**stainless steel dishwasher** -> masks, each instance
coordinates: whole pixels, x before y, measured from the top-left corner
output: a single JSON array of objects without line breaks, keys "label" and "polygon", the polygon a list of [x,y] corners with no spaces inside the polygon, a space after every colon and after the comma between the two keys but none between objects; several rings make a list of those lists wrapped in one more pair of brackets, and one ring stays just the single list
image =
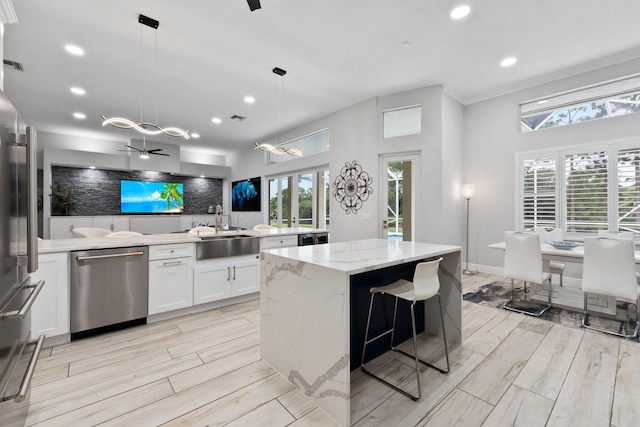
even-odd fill
[{"label": "stainless steel dishwasher", "polygon": [[70,317],[71,339],[79,338],[119,327],[145,323],[148,309],[148,248],[144,246],[137,247],[115,248],[71,252],[70,267]]}]

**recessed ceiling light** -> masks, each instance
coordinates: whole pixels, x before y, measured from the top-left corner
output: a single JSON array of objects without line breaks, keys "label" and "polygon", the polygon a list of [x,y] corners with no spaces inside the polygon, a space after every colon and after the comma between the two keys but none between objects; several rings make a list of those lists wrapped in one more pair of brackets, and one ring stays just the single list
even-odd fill
[{"label": "recessed ceiling light", "polygon": [[77,95],[85,95],[86,93],[87,92],[83,89],[79,87],[73,87],[69,90],[71,90],[71,92]]},{"label": "recessed ceiling light", "polygon": [[500,65],[503,67],[508,67],[513,65],[517,62],[517,58],[513,57],[507,57],[500,62]]},{"label": "recessed ceiling light", "polygon": [[213,119],[212,117],[212,122],[215,124],[219,124],[223,121],[218,117],[214,117]]},{"label": "recessed ceiling light", "polygon": [[96,169],[96,167],[94,166],[89,166],[89,169]]},{"label": "recessed ceiling light", "polygon": [[451,11],[450,16],[452,19],[457,20],[461,19],[467,16],[470,12],[470,7],[467,5],[462,5],[455,8]]},{"label": "recessed ceiling light", "polygon": [[83,56],[85,52],[84,51],[83,49],[75,45],[73,45],[67,44],[69,45],[65,45],[65,49],[67,52],[76,56]]},{"label": "recessed ceiling light", "polygon": [[77,119],[85,119],[86,117],[86,115],[80,112],[75,112],[74,114],[73,112],[73,117],[75,117]]},{"label": "recessed ceiling light", "polygon": [[200,178],[205,178],[205,175],[200,175]]},{"label": "recessed ceiling light", "polygon": [[192,138],[196,139],[200,137],[200,135],[198,133],[192,132],[191,135]]},{"label": "recessed ceiling light", "polygon": [[548,102],[549,100],[547,99],[543,99],[545,100],[541,100],[536,103],[538,104],[544,104]]},{"label": "recessed ceiling light", "polygon": [[255,102],[255,98],[252,96],[245,96],[244,101],[249,104],[253,104]]}]

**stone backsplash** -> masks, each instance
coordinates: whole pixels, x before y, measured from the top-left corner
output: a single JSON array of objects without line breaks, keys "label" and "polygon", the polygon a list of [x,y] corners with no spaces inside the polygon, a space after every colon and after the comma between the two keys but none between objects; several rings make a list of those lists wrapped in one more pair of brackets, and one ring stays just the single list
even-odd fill
[{"label": "stone backsplash", "polygon": [[[67,186],[77,202],[69,214],[81,216],[120,215],[120,180],[129,180],[178,183],[184,184],[184,214],[195,215],[206,214],[209,205],[223,204],[222,179],[191,177],[159,172],[131,171],[124,171],[52,166],[52,183]],[[52,205],[52,215],[60,215],[56,211]],[[45,194],[49,194],[51,189],[47,189]]]}]

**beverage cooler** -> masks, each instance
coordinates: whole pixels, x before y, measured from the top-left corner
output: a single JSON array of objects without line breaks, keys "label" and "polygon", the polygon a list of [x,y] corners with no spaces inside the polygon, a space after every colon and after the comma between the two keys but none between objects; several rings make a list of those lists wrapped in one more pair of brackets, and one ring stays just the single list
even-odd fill
[{"label": "beverage cooler", "polygon": [[298,246],[303,246],[321,244],[328,243],[328,233],[314,233],[298,234]]}]

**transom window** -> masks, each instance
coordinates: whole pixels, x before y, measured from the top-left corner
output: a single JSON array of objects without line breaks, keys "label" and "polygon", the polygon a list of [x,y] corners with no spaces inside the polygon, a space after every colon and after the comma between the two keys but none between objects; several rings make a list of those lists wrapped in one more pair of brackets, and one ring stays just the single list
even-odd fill
[{"label": "transom window", "polygon": [[595,233],[599,230],[633,231],[640,234],[640,141],[631,141],[623,143],[614,143],[598,146],[580,147],[549,152],[525,153],[518,155],[519,173],[518,215],[520,229],[527,229],[539,227],[562,228],[568,234],[577,237]]},{"label": "transom window", "polygon": [[640,112],[640,76],[633,76],[573,91],[523,103],[520,106],[521,128],[522,132],[526,132],[595,120]]}]

